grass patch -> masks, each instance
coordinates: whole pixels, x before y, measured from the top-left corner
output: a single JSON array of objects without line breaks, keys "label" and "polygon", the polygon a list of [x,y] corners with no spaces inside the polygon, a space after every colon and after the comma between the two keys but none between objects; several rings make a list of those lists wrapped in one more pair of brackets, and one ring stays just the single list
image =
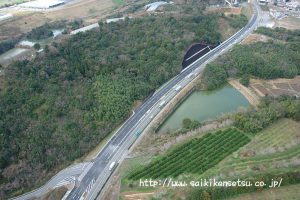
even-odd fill
[{"label": "grass patch", "polygon": [[238,196],[234,198],[229,198],[229,200],[253,200],[253,199],[257,200],[276,199],[299,199],[300,193],[300,189],[299,191],[300,184],[296,184],[296,185],[285,186],[278,188],[268,189],[264,191],[253,193],[247,194],[243,194]]},{"label": "grass patch", "polygon": [[277,123],[272,125],[263,131],[259,132],[252,140],[252,141],[239,150],[238,152],[228,157],[221,162],[220,163],[203,174],[204,177],[209,177],[222,174],[223,177],[230,177],[251,176],[255,174],[276,173],[288,172],[296,170],[299,170],[300,154],[300,143],[299,139],[300,135],[299,128],[300,130],[300,124],[290,119],[280,119]]},{"label": "grass patch", "polygon": [[125,2],[122,0],[113,0],[113,2],[119,5],[125,5]]},{"label": "grass patch", "polygon": [[252,8],[248,2],[246,5],[242,7],[241,14],[245,15],[248,19],[249,20],[251,18],[253,10],[252,12]]}]

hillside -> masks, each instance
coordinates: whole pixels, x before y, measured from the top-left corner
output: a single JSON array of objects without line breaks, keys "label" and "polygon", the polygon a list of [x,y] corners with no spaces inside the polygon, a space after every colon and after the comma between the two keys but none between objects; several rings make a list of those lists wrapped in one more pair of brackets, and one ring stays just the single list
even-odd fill
[{"label": "hillside", "polygon": [[162,16],[151,16],[140,19],[127,19],[123,22],[107,24],[100,23],[100,29],[85,33],[81,33],[61,42],[46,46],[43,53],[37,55],[33,61],[26,60],[14,63],[7,68],[3,90],[0,94],[0,168],[1,176],[0,197],[4,198],[19,194],[33,187],[40,185],[58,170],[69,164],[87,153],[129,116],[134,105],[139,101],[143,100],[157,88],[177,73],[181,68],[180,63],[185,51],[192,42],[199,41],[213,44],[219,41],[221,35],[218,31],[218,20],[221,16],[214,14],[203,15],[197,9],[188,15],[174,16],[170,15]]},{"label": "hillside", "polygon": [[300,44],[299,31],[297,30],[292,31],[281,28],[272,29],[260,27],[256,32],[271,37],[271,39],[265,42],[257,42],[249,44],[239,45],[235,46],[232,50],[219,58],[213,63],[207,66],[204,72],[203,87],[210,89],[216,88],[225,83],[229,77],[242,77],[247,79],[250,76],[264,79],[285,78],[292,78],[300,74],[300,53],[299,55]]}]

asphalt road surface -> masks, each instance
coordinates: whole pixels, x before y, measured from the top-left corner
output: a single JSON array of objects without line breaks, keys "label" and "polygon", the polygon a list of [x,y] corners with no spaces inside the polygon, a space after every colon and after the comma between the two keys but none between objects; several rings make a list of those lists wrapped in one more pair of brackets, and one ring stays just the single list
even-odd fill
[{"label": "asphalt road surface", "polygon": [[230,38],[222,43],[220,45],[203,56],[179,73],[179,74],[166,84],[149,98],[139,107],[134,112],[134,113],[123,125],[116,133],[115,135],[102,150],[95,159],[93,165],[80,182],[70,193],[67,198],[68,200],[86,199],[90,200],[95,199],[106,183],[113,171],[108,169],[112,162],[119,163],[122,158],[130,147],[135,141],[138,136],[137,134],[146,128],[153,118],[167,102],[171,100],[180,90],[177,88],[182,88],[190,82],[198,74],[203,70],[205,64],[230,48],[235,44],[239,42],[252,32],[256,28],[258,21],[259,8],[255,1],[253,8],[254,8],[253,15],[247,25]]},{"label": "asphalt road surface", "polygon": [[[254,10],[253,15],[247,25],[221,44],[191,64],[158,90],[141,105],[135,110],[133,115],[128,119],[109,141],[99,153],[94,160],[92,164],[80,177],[80,179],[67,197],[68,200],[94,200],[102,190],[107,181],[113,172],[114,169],[110,170],[109,167],[112,162],[119,163],[126,154],[129,149],[138,137],[140,132],[143,131],[152,120],[160,111],[176,94],[196,77],[204,68],[206,64],[228,50],[235,44],[240,42],[256,28],[259,20],[260,9],[255,0],[253,6]],[[16,198],[14,199],[30,199],[26,197],[40,196],[45,192],[46,188],[43,186],[41,188]],[[52,179],[50,183],[54,182],[57,179]]]}]

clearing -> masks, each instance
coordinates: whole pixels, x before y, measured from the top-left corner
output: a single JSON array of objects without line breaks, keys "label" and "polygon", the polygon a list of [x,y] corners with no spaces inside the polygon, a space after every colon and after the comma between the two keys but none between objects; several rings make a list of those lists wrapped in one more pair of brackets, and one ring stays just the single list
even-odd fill
[{"label": "clearing", "polygon": [[261,34],[253,33],[251,34],[242,41],[241,44],[248,44],[260,41],[263,42],[267,42],[269,39],[273,39],[269,37]]},{"label": "clearing", "polygon": [[289,17],[291,16],[287,17],[286,17],[280,20],[277,20],[275,23],[275,27],[281,27],[292,30],[299,29],[300,29],[300,21],[299,19],[295,17]]}]

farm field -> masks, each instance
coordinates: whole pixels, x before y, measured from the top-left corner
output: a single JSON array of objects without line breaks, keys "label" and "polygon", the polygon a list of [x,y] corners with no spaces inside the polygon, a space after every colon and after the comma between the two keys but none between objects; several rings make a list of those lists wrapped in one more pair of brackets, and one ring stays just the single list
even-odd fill
[{"label": "farm field", "polygon": [[259,133],[253,138],[251,142],[246,145],[237,152],[231,155],[214,167],[203,174],[204,177],[218,176],[222,178],[243,177],[263,174],[268,173],[278,173],[296,171],[300,169],[300,131],[300,123],[294,121],[289,119],[281,119],[280,121],[272,125],[263,131]]},{"label": "farm field", "polygon": [[135,180],[142,178],[153,178],[176,177],[181,174],[185,173],[196,174],[200,174],[204,172],[215,165],[226,157],[246,144],[250,141],[249,137],[243,133],[234,128],[229,128],[225,130],[207,134],[201,138],[193,139],[175,148],[168,153],[162,157],[155,160],[149,164],[134,171],[128,176],[128,179]]},{"label": "farm field", "polygon": [[281,95],[298,96],[300,96],[300,76],[298,76],[292,79],[283,79],[267,80],[263,80],[251,79],[250,85],[250,89],[254,91],[260,96],[268,96],[277,97]]},{"label": "farm field", "polygon": [[113,13],[114,7],[118,5],[115,1],[111,0],[79,0],[54,9],[41,12],[30,12],[12,11],[13,17],[0,23],[1,28],[0,31],[0,41],[14,37],[20,36],[24,33],[31,31],[32,29],[42,25],[47,22],[52,22],[62,20],[69,20],[82,19],[85,25],[95,23]]}]

